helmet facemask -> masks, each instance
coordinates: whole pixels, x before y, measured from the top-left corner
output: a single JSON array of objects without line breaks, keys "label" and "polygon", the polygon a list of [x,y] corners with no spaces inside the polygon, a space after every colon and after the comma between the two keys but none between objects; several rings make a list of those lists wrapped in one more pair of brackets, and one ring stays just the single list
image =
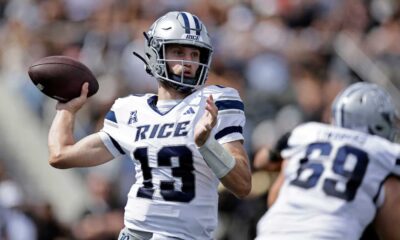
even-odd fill
[{"label": "helmet facemask", "polygon": [[[156,73],[155,77],[173,84],[173,85],[177,85],[178,89],[186,89],[184,88],[196,89],[204,84],[206,81],[211,59],[210,56],[211,52],[205,48],[194,47],[191,45],[179,45],[185,47],[189,47],[197,49],[200,51],[200,57],[198,62],[187,60],[172,59],[168,59],[166,54],[167,48],[176,44],[163,43],[161,46],[159,58],[155,67],[159,72]],[[184,65],[186,64],[191,64],[198,67],[193,77],[185,76]],[[182,71],[178,74],[173,73],[173,72],[168,65],[172,66],[175,62],[182,67]]]}]

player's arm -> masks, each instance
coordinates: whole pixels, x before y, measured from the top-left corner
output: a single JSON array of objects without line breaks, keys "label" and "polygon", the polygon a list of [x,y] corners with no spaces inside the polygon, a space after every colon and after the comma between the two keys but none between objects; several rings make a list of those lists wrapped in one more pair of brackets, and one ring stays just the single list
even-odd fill
[{"label": "player's arm", "polygon": [[380,239],[400,239],[400,228],[394,226],[400,226],[400,179],[396,177],[389,177],[384,184],[385,195],[385,199],[382,206],[378,210],[374,222],[374,226],[377,233]]},{"label": "player's arm", "polygon": [[[287,161],[283,159],[281,153],[283,150],[288,148],[288,142],[292,132],[288,132],[286,133],[280,137],[273,148],[269,150],[268,159],[264,160],[268,163],[269,169],[269,170],[276,169],[280,170],[278,177],[275,180],[268,192],[267,204],[269,208],[270,207],[272,206],[278,197],[279,193],[280,190],[284,182],[284,170],[286,166],[287,162]],[[272,165],[276,166],[274,167],[276,168],[272,168]]]},{"label": "player's arm", "polygon": [[287,160],[283,160],[281,167],[281,170],[278,176],[272,185],[268,192],[268,196],[267,203],[268,207],[271,207],[274,203],[278,197],[279,193],[280,190],[284,182],[284,170],[287,162],[285,161]]},{"label": "player's arm", "polygon": [[50,129],[48,137],[49,158],[49,162],[51,166],[58,168],[86,167],[99,165],[113,159],[113,155],[109,152],[98,134],[93,134],[88,136],[77,142],[76,143],[73,134],[73,129],[76,112],[83,106],[87,99],[88,85],[86,82],[82,88],[81,96],[66,103],[58,103],[56,108],[57,112]]},{"label": "player's arm", "polygon": [[234,141],[227,143],[223,146],[216,141],[210,134],[217,121],[218,109],[214,102],[211,94],[206,101],[206,111],[204,115],[200,120],[196,126],[195,133],[195,142],[199,150],[207,164],[221,181],[225,187],[238,197],[244,197],[248,195],[251,189],[251,175],[248,158],[241,141]]},{"label": "player's arm", "polygon": [[270,149],[267,145],[258,150],[253,160],[253,165],[256,170],[263,169],[261,170],[272,171],[279,171],[281,168],[281,166],[283,159],[281,155],[280,152],[288,147],[288,140],[290,136],[291,132],[287,132],[279,138],[275,145],[271,148]]},{"label": "player's arm", "polygon": [[221,183],[229,190],[233,193],[240,198],[244,197],[248,195],[251,189],[251,174],[248,157],[243,145],[242,141],[235,141],[223,144],[223,147],[228,151],[235,161],[235,165],[224,177],[220,178]]}]

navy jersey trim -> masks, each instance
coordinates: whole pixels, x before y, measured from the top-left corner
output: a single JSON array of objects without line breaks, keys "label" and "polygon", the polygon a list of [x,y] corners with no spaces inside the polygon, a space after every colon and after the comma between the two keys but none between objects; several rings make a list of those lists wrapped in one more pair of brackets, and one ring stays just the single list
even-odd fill
[{"label": "navy jersey trim", "polygon": [[218,132],[215,136],[216,141],[217,140],[220,139],[225,136],[232,133],[241,133],[242,135],[243,131],[243,128],[240,126],[229,126],[231,127],[227,127]]},{"label": "navy jersey trim", "polygon": [[105,119],[106,119],[115,123],[117,123],[116,116],[115,117],[115,113],[114,111],[110,111],[106,114]]},{"label": "navy jersey trim", "polygon": [[238,100],[219,100],[221,101],[216,101],[215,103],[219,111],[223,110],[232,109],[236,109],[244,111],[244,106],[243,102],[242,102]]},{"label": "navy jersey trim", "polygon": [[383,186],[386,181],[391,175],[390,174],[388,175],[383,179],[379,185],[379,187],[377,192],[373,198],[373,201],[376,206],[377,202],[377,201]]},{"label": "navy jersey trim", "polygon": [[125,153],[122,148],[118,143],[112,136],[111,138],[111,135],[106,132],[106,133],[109,137],[111,141],[114,146],[118,151],[120,154],[124,155]]},{"label": "navy jersey trim", "polygon": [[156,112],[161,115],[165,115],[159,111],[156,105],[157,99],[158,101],[158,96],[156,95],[149,97],[147,101],[149,106]]},{"label": "navy jersey trim", "polygon": [[171,109],[164,113],[160,112],[156,105],[158,100],[158,96],[156,95],[154,95],[149,98],[148,99],[147,101],[149,106],[157,113],[162,116],[166,115],[167,114],[172,111],[175,107],[184,101],[182,101],[171,108]]},{"label": "navy jersey trim", "polygon": [[396,161],[395,165],[400,165],[400,159],[398,159],[400,158],[396,159]]}]

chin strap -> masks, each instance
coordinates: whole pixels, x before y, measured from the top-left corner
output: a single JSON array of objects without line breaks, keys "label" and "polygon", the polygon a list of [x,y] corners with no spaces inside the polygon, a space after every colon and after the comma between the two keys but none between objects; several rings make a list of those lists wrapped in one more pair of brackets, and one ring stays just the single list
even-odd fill
[{"label": "chin strap", "polygon": [[149,75],[153,76],[153,75],[149,67],[148,68],[148,63],[145,58],[140,55],[139,53],[135,52],[133,52],[133,56],[134,55],[138,58],[143,62],[145,66],[145,70]]},{"label": "chin strap", "polygon": [[193,92],[196,89],[192,88],[183,86],[181,86],[170,81],[167,81],[163,79],[158,79],[161,81],[167,86],[172,88],[178,91],[178,92],[186,94],[189,93]]},{"label": "chin strap", "polygon": [[[149,67],[147,66],[149,65],[145,58],[138,53],[134,51],[133,54],[134,55],[142,61],[145,65],[145,70],[149,75],[154,76],[151,71]],[[143,34],[146,39],[148,43],[149,45],[150,43],[150,39],[147,33],[145,32],[143,32]]]},{"label": "chin strap", "polygon": [[143,61],[143,62],[147,67],[148,64],[146,60],[145,61],[144,57],[142,57],[139,53],[135,52],[132,53],[137,57],[142,61]]}]

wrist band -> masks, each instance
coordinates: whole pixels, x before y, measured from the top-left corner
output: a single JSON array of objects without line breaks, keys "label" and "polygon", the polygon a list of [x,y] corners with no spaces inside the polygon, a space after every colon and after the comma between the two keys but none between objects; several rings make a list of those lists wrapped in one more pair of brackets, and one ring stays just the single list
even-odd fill
[{"label": "wrist band", "polygon": [[213,136],[209,136],[208,140],[206,141],[204,145],[198,148],[199,152],[203,157],[208,166],[211,168],[218,178],[224,177],[234,167],[236,163],[235,159],[226,151],[222,145],[217,142]]}]

